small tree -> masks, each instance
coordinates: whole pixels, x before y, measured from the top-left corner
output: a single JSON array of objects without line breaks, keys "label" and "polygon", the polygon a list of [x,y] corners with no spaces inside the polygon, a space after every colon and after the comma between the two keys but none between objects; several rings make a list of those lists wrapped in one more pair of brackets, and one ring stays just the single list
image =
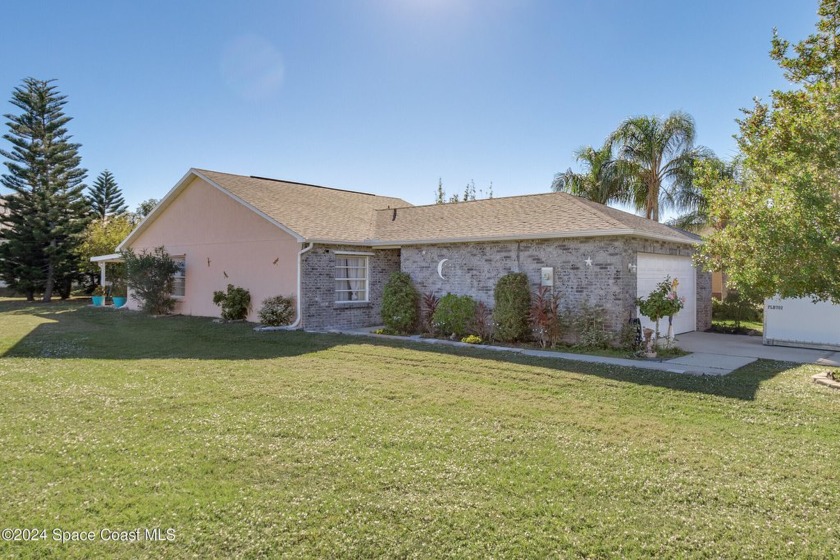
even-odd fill
[{"label": "small tree", "polygon": [[138,255],[131,249],[123,250],[122,254],[126,267],[127,284],[132,291],[131,297],[139,303],[143,311],[156,315],[162,315],[170,313],[174,309],[175,301],[171,295],[173,288],[173,276],[179,269],[178,265],[166,251],[164,247],[156,247],[153,251],[142,250]]},{"label": "small tree", "polygon": [[96,179],[90,189],[88,200],[94,215],[101,220],[105,220],[109,216],[113,216],[123,214],[127,212],[127,207],[119,187],[112,173],[108,170],[104,170]]},{"label": "small tree", "polygon": [[671,280],[670,276],[666,276],[664,280],[657,285],[655,289],[651,292],[647,299],[639,298],[636,301],[641,314],[655,322],[655,341],[658,342],[659,336],[659,323],[660,319],[667,317],[668,321],[667,345],[670,346],[673,337],[672,333],[673,329],[672,323],[674,315],[680,311],[684,306],[685,298],[677,296],[678,279]]},{"label": "small tree", "polygon": [[526,339],[529,335],[529,316],[531,304],[531,299],[529,283],[527,277],[524,273],[509,273],[501,278],[496,285],[494,292],[495,307],[494,312],[494,320],[496,324],[496,337],[500,340],[507,342],[512,342]]},{"label": "small tree", "polygon": [[251,298],[250,293],[247,289],[228,284],[226,292],[218,291],[214,291],[213,296],[213,303],[221,307],[221,315],[223,319],[231,321],[242,320],[246,319],[251,307]]},{"label": "small tree", "polygon": [[415,330],[419,317],[418,309],[419,295],[408,274],[401,272],[394,272],[390,277],[384,288],[381,313],[382,319],[387,328],[401,334],[409,334]]},{"label": "small tree", "polygon": [[[82,242],[77,250],[80,260],[80,269],[90,277],[91,284],[96,285],[99,271],[98,265],[90,261],[91,257],[113,253],[118,245],[126,238],[133,228],[133,223],[127,215],[113,217],[107,221],[95,220],[89,223],[83,233]],[[112,281],[124,276],[124,265],[117,263],[109,264],[109,272],[108,276]]]}]

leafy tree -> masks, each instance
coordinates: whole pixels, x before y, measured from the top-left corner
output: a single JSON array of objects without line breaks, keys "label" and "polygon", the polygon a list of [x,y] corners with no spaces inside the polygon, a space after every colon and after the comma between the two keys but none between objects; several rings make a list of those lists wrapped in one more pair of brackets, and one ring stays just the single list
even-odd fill
[{"label": "leafy tree", "polygon": [[530,334],[529,316],[531,305],[530,285],[526,273],[509,273],[501,277],[494,288],[494,305],[493,318],[496,325],[496,337],[503,342],[513,342],[527,339]]},{"label": "leafy tree", "polygon": [[743,181],[706,176],[701,179],[704,192],[709,200],[709,214],[714,222],[721,225],[702,248],[700,261],[707,269],[725,270],[734,288],[747,288],[757,296],[807,297],[840,303],[840,120],[837,115],[840,107],[840,0],[823,0],[818,11],[819,19],[816,32],[793,47],[774,32],[770,57],[782,67],[785,77],[796,87],[789,91],[772,91],[769,104],[758,100],[739,122],[740,132],[737,139],[743,156]]},{"label": "leafy tree", "polygon": [[570,168],[565,172],[556,174],[552,186],[553,191],[565,192],[603,204],[608,204],[612,202],[630,202],[629,192],[633,177],[631,173],[625,171],[625,162],[615,159],[613,155],[614,149],[612,141],[608,139],[600,149],[596,149],[590,146],[584,146],[575,152],[575,159],[584,166],[584,173],[576,173]]},{"label": "leafy tree", "polygon": [[[99,272],[98,264],[90,262],[90,257],[114,253],[117,247],[128,235],[132,230],[134,225],[129,215],[123,214],[111,218],[106,221],[100,220],[94,220],[88,224],[83,234],[83,239],[77,250],[80,260],[80,267],[83,272],[89,275],[95,285]],[[109,264],[111,272],[108,276],[112,279],[124,276],[123,266],[118,263]]]},{"label": "leafy tree", "polygon": [[137,207],[136,211],[136,215],[141,219],[145,218],[158,204],[159,200],[151,198],[140,203]]},{"label": "leafy tree", "polygon": [[8,171],[0,181],[13,194],[8,197],[9,213],[1,219],[7,227],[1,235],[8,241],[0,246],[3,279],[13,288],[24,293],[30,301],[36,292],[43,291],[43,302],[49,302],[57,289],[62,297],[69,297],[71,281],[78,275],[77,248],[88,219],[88,206],[83,195],[86,170],[80,167],[79,144],[72,143],[66,127],[71,118],[63,114],[67,96],[60,95],[52,80],[46,81],[27,78],[13,91],[11,103],[20,110],[20,114],[5,114],[9,131],[3,137],[13,145],[11,151],[0,150]]},{"label": "leafy tree", "polygon": [[108,215],[119,215],[127,212],[127,207],[119,187],[112,173],[108,170],[104,170],[96,179],[90,189],[90,194],[88,198],[93,214],[100,219],[104,220]]},{"label": "leafy tree", "polygon": [[664,119],[656,116],[633,117],[625,120],[611,136],[608,142],[615,143],[618,155],[623,162],[621,170],[626,179],[633,182],[634,188],[630,199],[638,211],[644,211],[646,218],[659,221],[660,211],[671,208],[681,209],[679,192],[691,188],[693,161],[713,155],[708,148],[694,145],[695,135],[695,125],[691,116],[676,110]]},{"label": "leafy tree", "polygon": [[714,157],[697,160],[694,165],[692,181],[676,192],[677,205],[685,212],[679,216],[668,221],[668,225],[689,231],[699,231],[710,225],[708,210],[709,203],[702,186],[710,181],[716,181],[731,180],[735,182],[742,182],[741,161],[736,157],[730,163]]}]

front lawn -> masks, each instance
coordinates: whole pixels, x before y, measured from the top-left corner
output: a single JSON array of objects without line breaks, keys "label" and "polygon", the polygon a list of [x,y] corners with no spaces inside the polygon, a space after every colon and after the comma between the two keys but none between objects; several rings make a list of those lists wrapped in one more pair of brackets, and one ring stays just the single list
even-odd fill
[{"label": "front lawn", "polygon": [[[48,539],[29,543],[0,541],[0,556],[81,558],[374,557],[541,558],[602,557],[759,558],[840,556],[837,514],[840,509],[840,393],[812,383],[809,377],[825,368],[761,361],[724,378],[706,378],[493,353],[476,348],[437,348],[398,341],[286,332],[256,333],[246,324],[222,325],[191,317],[158,318],[68,304],[32,304],[0,300],[0,444],[1,528],[44,528]],[[136,529],[161,529],[162,541],[103,542],[102,530],[123,531],[127,540]],[[94,542],[54,543],[55,531],[94,531]]]}]

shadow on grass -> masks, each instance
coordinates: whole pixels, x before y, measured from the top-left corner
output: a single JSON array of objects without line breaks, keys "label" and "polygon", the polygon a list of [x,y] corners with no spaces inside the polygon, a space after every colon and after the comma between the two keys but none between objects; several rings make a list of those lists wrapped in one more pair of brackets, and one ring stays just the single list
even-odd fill
[{"label": "shadow on grass", "polygon": [[529,356],[472,348],[430,345],[417,342],[330,334],[313,334],[300,331],[255,332],[251,323],[218,324],[207,318],[176,316],[155,318],[132,312],[90,307],[85,300],[46,304],[7,300],[0,302],[0,344],[3,358],[46,358],[118,360],[153,359],[224,360],[261,360],[306,355],[342,345],[363,344],[381,347],[406,348],[423,352],[476,358],[514,365],[533,366],[550,370],[590,375],[612,380],[753,401],[760,384],[798,364],[760,360],[725,377],[701,377],[642,369]]}]

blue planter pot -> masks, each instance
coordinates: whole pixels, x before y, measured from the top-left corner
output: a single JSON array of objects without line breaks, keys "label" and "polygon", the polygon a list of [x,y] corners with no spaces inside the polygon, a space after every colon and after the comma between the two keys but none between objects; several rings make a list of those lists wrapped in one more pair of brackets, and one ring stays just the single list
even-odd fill
[{"label": "blue planter pot", "polygon": [[92,302],[94,306],[104,306],[105,296],[92,296]]},{"label": "blue planter pot", "polygon": [[112,299],[114,308],[118,308],[122,307],[126,304],[127,298],[125,297],[113,297]]}]

